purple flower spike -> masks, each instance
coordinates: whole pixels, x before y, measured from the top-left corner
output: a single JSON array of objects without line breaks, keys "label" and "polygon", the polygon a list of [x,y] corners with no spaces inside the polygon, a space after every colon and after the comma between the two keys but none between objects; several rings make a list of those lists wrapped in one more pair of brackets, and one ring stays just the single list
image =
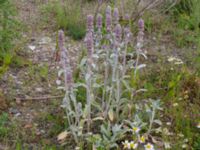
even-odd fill
[{"label": "purple flower spike", "polygon": [[143,31],[144,31],[144,20],[143,19],[139,19],[138,24],[140,30]]},{"label": "purple flower spike", "polygon": [[140,51],[143,46],[144,39],[143,41],[144,35],[144,23],[143,19],[140,19],[138,22],[139,31],[138,34],[137,39],[137,43],[136,47],[137,45],[137,50]]},{"label": "purple flower spike", "polygon": [[106,15],[106,26],[107,32],[110,32],[111,30],[112,19],[111,15]]},{"label": "purple flower spike", "polygon": [[110,6],[107,6],[106,11],[106,15],[111,15],[111,11],[112,11]]},{"label": "purple flower spike", "polygon": [[132,34],[129,28],[125,28],[124,31],[125,42],[128,44],[131,40],[132,36]]},{"label": "purple flower spike", "polygon": [[118,24],[119,20],[119,13],[118,8],[114,8],[114,13],[113,13],[115,24]]},{"label": "purple flower spike", "polygon": [[116,41],[119,42],[121,41],[122,33],[122,29],[120,24],[118,24],[115,28],[114,32],[115,32]]},{"label": "purple flower spike", "polygon": [[68,88],[71,89],[72,87],[73,81],[72,76],[72,72],[70,71],[68,71],[66,77],[67,85],[68,83]]},{"label": "purple flower spike", "polygon": [[98,3],[101,4],[102,4],[103,0],[98,0]]},{"label": "purple flower spike", "polygon": [[61,50],[64,46],[64,38],[65,36],[63,30],[59,30],[58,35],[58,41],[59,47]]},{"label": "purple flower spike", "polygon": [[130,19],[130,15],[129,14],[125,14],[125,18],[123,18],[127,21],[131,20]]},{"label": "purple flower spike", "polygon": [[87,18],[87,30],[89,31],[93,31],[94,28],[93,17],[92,15],[88,15]]},{"label": "purple flower spike", "polygon": [[107,32],[110,32],[111,30],[112,20],[111,11],[112,13],[111,8],[110,6],[107,6],[106,11],[106,26]]},{"label": "purple flower spike", "polygon": [[98,14],[97,19],[97,27],[100,31],[102,27],[102,15],[100,14]]},{"label": "purple flower spike", "polygon": [[88,32],[87,35],[86,40],[86,44],[88,52],[88,56],[91,57],[92,57],[93,53],[94,47],[93,35],[92,32]]}]

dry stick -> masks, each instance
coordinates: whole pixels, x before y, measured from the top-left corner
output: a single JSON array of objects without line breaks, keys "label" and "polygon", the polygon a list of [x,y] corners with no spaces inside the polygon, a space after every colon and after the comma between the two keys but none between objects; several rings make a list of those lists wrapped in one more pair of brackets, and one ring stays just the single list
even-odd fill
[{"label": "dry stick", "polygon": [[138,12],[138,8],[141,2],[141,0],[137,0],[139,1],[137,2],[134,9],[132,10],[136,10],[132,12],[131,17],[133,17],[134,13],[134,12]]},{"label": "dry stick", "polygon": [[[137,20],[141,15],[144,11],[150,9],[151,7],[154,8],[152,6],[156,3],[160,1],[158,0],[154,1],[155,2],[151,1],[150,0],[150,4],[149,2],[145,7],[140,10],[135,18],[133,17],[134,13],[135,12],[132,13],[131,18],[134,18],[133,21],[133,22]],[[154,5],[154,7],[155,7],[155,6]]]},{"label": "dry stick", "polygon": [[[163,13],[167,12],[169,10],[175,6],[178,2],[180,0],[175,0],[167,9],[163,10]],[[162,12],[162,11],[161,10],[161,12]]]},{"label": "dry stick", "polygon": [[51,96],[37,97],[23,98],[15,97],[15,99],[24,100],[44,100],[58,98],[63,98],[62,94],[61,96]]}]

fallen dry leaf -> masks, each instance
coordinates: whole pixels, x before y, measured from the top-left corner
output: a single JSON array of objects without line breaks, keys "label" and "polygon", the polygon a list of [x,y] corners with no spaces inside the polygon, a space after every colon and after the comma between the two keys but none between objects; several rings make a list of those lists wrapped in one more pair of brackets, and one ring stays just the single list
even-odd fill
[{"label": "fallen dry leaf", "polygon": [[112,109],[110,109],[108,113],[108,114],[110,121],[112,121],[113,123],[114,119],[114,113]]},{"label": "fallen dry leaf", "polygon": [[94,121],[99,121],[97,120],[103,121],[105,119],[102,117],[98,117],[91,119]]},{"label": "fallen dry leaf", "polygon": [[65,138],[66,140],[66,138],[69,134],[69,132],[65,131],[61,132],[57,137],[58,142],[59,141],[63,141]]},{"label": "fallen dry leaf", "polygon": [[27,124],[23,127],[26,129],[28,129],[32,128],[32,124]]}]

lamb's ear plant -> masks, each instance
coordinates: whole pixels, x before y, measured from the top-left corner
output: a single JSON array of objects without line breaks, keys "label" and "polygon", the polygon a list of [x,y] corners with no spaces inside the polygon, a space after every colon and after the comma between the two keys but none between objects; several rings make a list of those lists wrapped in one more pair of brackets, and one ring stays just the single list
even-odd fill
[{"label": "lamb's ear plant", "polygon": [[[146,66],[145,64],[140,64],[140,58],[142,57],[147,58],[143,49],[144,27],[144,22],[141,18],[138,23],[139,31],[138,33],[136,46],[133,46],[131,28],[129,22],[130,17],[126,13],[125,18],[127,23],[123,26],[120,25],[119,20],[119,12],[117,8],[115,8],[112,14],[112,8],[108,5],[105,15],[105,25],[104,27],[101,14],[97,14],[96,27],[94,24],[94,19],[93,15],[87,15],[87,31],[85,39],[85,43],[87,51],[87,55],[83,57],[78,66],[80,82],[74,83],[73,78],[73,71],[70,65],[70,56],[64,46],[64,35],[63,31],[59,31],[59,45],[61,56],[61,62],[62,68],[59,72],[59,75],[64,74],[64,86],[65,96],[63,100],[63,107],[66,111],[67,115],[68,129],[69,133],[72,134],[74,139],[77,144],[83,142],[84,137],[87,137],[92,144],[97,148],[105,147],[107,149],[119,147],[119,143],[126,135],[130,131],[125,127],[129,121],[131,126],[133,114],[137,113],[137,109],[133,107],[136,103],[135,94],[146,91],[143,89],[136,89],[131,83],[133,79],[135,83],[138,73],[138,71]],[[134,122],[142,127],[145,126],[147,136],[151,135],[155,121],[155,110],[158,109],[157,102],[152,102],[152,107],[147,107],[144,102],[142,105],[150,109],[146,115],[150,119],[146,122],[142,121],[139,122],[139,118],[136,114]],[[81,93],[77,88],[81,86],[86,90],[86,96],[82,98],[81,102],[77,100],[77,95]],[[94,126],[100,129],[98,132],[93,135],[93,128]],[[150,127],[146,127],[148,123]],[[86,126],[88,130],[84,130]],[[128,61],[127,57],[131,58]]]},{"label": "lamb's ear plant", "polygon": [[[153,141],[155,143],[159,143],[157,142],[163,143],[163,141],[156,141],[153,135],[162,131],[161,125],[162,127],[162,122],[158,119],[157,115],[158,115],[157,111],[162,109],[160,106],[160,100],[151,100],[151,99],[146,102],[145,102],[135,105],[135,110],[136,108],[135,115],[129,120],[125,120],[124,124],[128,125],[126,127],[129,133],[130,132],[132,135],[132,143],[133,141],[135,145],[138,145],[135,147],[140,148],[144,147],[149,143],[150,145],[149,141]],[[126,139],[123,143],[124,147],[128,149],[129,145],[130,147],[131,142],[127,142],[127,140]],[[152,149],[154,148],[153,144],[151,144]]]},{"label": "lamb's ear plant", "polygon": [[125,135],[126,130],[123,129],[123,125],[121,124],[122,125],[114,124],[116,125],[112,125],[109,122],[102,125],[101,124],[100,130],[100,134],[93,135],[88,138],[88,141],[92,143],[93,144],[93,148],[98,149],[104,149],[108,150],[114,148],[119,148],[119,144],[118,146],[117,142],[123,139]]},{"label": "lamb's ear plant", "polygon": [[[123,27],[119,23],[119,12],[117,8],[115,8],[112,16],[112,10],[109,5],[106,10],[105,27],[106,33],[102,35],[102,18],[100,14],[98,15],[97,20],[97,31],[94,35],[95,39],[94,38],[95,44],[95,48],[94,55],[97,56],[96,64],[98,72],[94,75],[104,82],[100,85],[102,89],[102,95],[98,98],[102,104],[102,114],[105,119],[109,117],[109,118],[120,118],[121,111],[123,111],[123,105],[129,100],[125,97],[123,97],[123,94],[131,93],[131,100],[133,100],[133,96],[134,90],[129,84],[130,76],[126,73],[131,70],[134,70],[135,77],[138,70],[146,66],[143,64],[139,65],[139,60],[142,55],[146,58],[146,56],[142,49],[143,45],[144,23],[142,19],[140,19],[139,24],[139,30],[136,47],[131,46],[132,35],[131,30],[129,24],[129,16],[127,13],[125,18],[128,23]],[[136,59],[127,60],[128,55],[132,59],[135,55]],[[128,53],[128,48],[136,49]],[[116,116],[111,117],[113,113]],[[117,122],[121,121],[118,119]]]},{"label": "lamb's ear plant", "polygon": [[60,75],[64,74],[64,87],[58,87],[62,89],[65,91],[65,95],[63,101],[62,107],[65,109],[67,116],[67,121],[69,128],[70,132],[73,136],[76,143],[79,143],[82,138],[83,127],[84,125],[85,119],[84,117],[82,103],[78,102],[76,98],[77,90],[78,85],[73,82],[73,71],[70,65],[70,58],[67,50],[64,46],[64,33],[63,31],[59,31],[59,45],[61,56],[61,64],[62,68],[59,72],[59,76],[62,76]]}]

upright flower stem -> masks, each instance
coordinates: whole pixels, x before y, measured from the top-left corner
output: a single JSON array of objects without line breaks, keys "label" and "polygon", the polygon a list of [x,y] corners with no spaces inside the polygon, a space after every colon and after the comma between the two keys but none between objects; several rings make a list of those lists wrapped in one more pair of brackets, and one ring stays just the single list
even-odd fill
[{"label": "upright flower stem", "polygon": [[[87,108],[88,110],[87,115],[87,119],[88,133],[90,131],[91,117],[91,100],[92,102],[91,95],[91,76],[87,79],[86,83],[87,87]],[[90,76],[91,74],[91,69],[89,64],[88,66],[88,70],[87,71]]]},{"label": "upright flower stem", "polygon": [[88,132],[90,131],[91,121],[91,103],[93,99],[92,94],[92,73],[93,75],[92,69],[92,65],[94,64],[93,60],[94,46],[94,24],[93,17],[92,15],[88,15],[87,18],[87,28],[86,43],[88,52],[87,61],[87,68],[86,77],[85,77],[87,89],[86,88],[87,92],[87,120]]},{"label": "upright flower stem", "polygon": [[[103,91],[102,104],[102,108],[105,108],[106,107],[106,103],[105,100],[107,97],[107,92],[108,80],[109,66],[109,52],[110,51],[106,50],[106,57],[105,55],[106,58],[105,63],[104,78],[104,87]],[[106,115],[106,111],[104,111],[104,118]]]},{"label": "upright flower stem", "polygon": [[136,67],[138,67],[140,55],[142,51],[143,43],[144,29],[144,23],[143,19],[139,19],[138,24],[139,30],[137,38],[136,53],[137,56],[135,65],[134,78],[136,78],[138,68]]},{"label": "upright flower stem", "polygon": [[[112,91],[113,87],[109,87],[111,88],[108,93],[107,89],[108,90],[107,86],[108,88],[109,84],[109,76],[110,60],[110,50],[112,50],[111,46],[113,41],[112,40],[111,30],[112,26],[112,17],[111,13],[112,14],[111,8],[109,5],[106,9],[106,22],[105,22],[107,34],[106,35],[106,41],[109,42],[105,44],[108,44],[105,49],[106,53],[105,60],[106,58],[105,68],[104,75],[105,73],[104,82],[103,99],[102,103],[105,108],[105,110],[103,114],[104,114],[104,117],[107,117],[108,112],[110,108],[111,103]],[[109,99],[107,101],[106,103],[106,99]],[[107,97],[108,95],[108,98]]]},{"label": "upright flower stem", "polygon": [[[67,106],[69,107],[65,107],[67,108],[65,109],[67,113],[67,119],[69,127],[71,127],[71,125],[73,125],[71,118],[72,117],[70,117],[68,112],[72,111],[70,106]],[[69,97],[68,92],[69,91],[66,91],[65,96],[64,100],[65,98],[67,103],[68,102],[70,101],[67,99],[69,99],[68,95]]]},{"label": "upright flower stem", "polygon": [[127,70],[126,65],[126,60],[127,62],[126,57],[127,53],[128,45],[129,44],[131,40],[132,34],[130,30],[129,24],[130,20],[130,18],[128,14],[126,14],[124,19],[125,19],[126,22],[127,20],[127,24],[125,28],[124,29],[124,44],[125,42],[123,56],[123,61],[122,66],[123,64],[122,75],[122,80],[123,78],[126,73],[126,68]]},{"label": "upright flower stem", "polygon": [[[107,117],[109,109],[110,109],[110,107],[112,99],[112,94],[113,84],[110,85],[110,84],[112,81],[110,83],[109,79],[110,81],[109,74],[109,70],[111,66],[110,61],[110,56],[111,46],[107,46],[106,50],[105,48],[106,54],[105,67],[104,76],[105,74],[104,79],[104,83],[103,98],[103,105],[105,109],[104,108],[104,113],[103,113],[105,118]],[[110,32],[107,36],[107,40],[110,40],[111,39],[111,35]],[[110,86],[110,90],[109,88]]]},{"label": "upright flower stem", "polygon": [[147,133],[150,134],[154,120],[155,116],[155,112],[156,110],[153,106],[152,115],[150,119],[150,123],[149,128]]},{"label": "upright flower stem", "polygon": [[117,71],[117,79],[116,84],[117,88],[116,99],[116,106],[117,104],[116,109],[116,113],[118,119],[119,117],[120,106],[120,102],[121,94],[120,96],[121,90],[120,82],[119,71]]},{"label": "upright flower stem", "polygon": [[125,44],[125,48],[123,56],[123,66],[122,70],[123,68],[122,73],[122,80],[123,78],[126,73],[126,60],[127,50],[128,44]]},{"label": "upright flower stem", "polygon": [[117,118],[119,117],[120,105],[120,100],[121,96],[120,94],[121,92],[120,79],[121,81],[120,76],[120,69],[119,65],[121,65],[119,61],[120,48],[121,44],[122,33],[122,29],[120,25],[118,25],[120,24],[116,25],[114,33],[115,33],[114,40],[115,44],[114,42],[114,57],[113,74],[113,83],[116,87],[116,91],[114,91],[115,95],[116,102],[115,106],[116,104],[116,114]]},{"label": "upright flower stem", "polygon": [[137,69],[139,62],[140,55],[137,51],[137,53],[136,56],[137,54],[136,59],[135,68],[134,73],[134,77],[136,80],[137,70]]},{"label": "upright flower stem", "polygon": [[[65,108],[67,113],[67,118],[70,129],[73,125],[74,126],[78,125],[79,121],[79,113],[77,105],[77,101],[75,95],[73,87],[73,82],[72,69],[71,69],[69,56],[67,50],[64,46],[64,33],[61,29],[59,32],[59,37],[58,41],[61,55],[61,62],[64,73],[65,87],[65,96],[63,100],[63,104]],[[75,113],[72,113],[73,112]]]}]

